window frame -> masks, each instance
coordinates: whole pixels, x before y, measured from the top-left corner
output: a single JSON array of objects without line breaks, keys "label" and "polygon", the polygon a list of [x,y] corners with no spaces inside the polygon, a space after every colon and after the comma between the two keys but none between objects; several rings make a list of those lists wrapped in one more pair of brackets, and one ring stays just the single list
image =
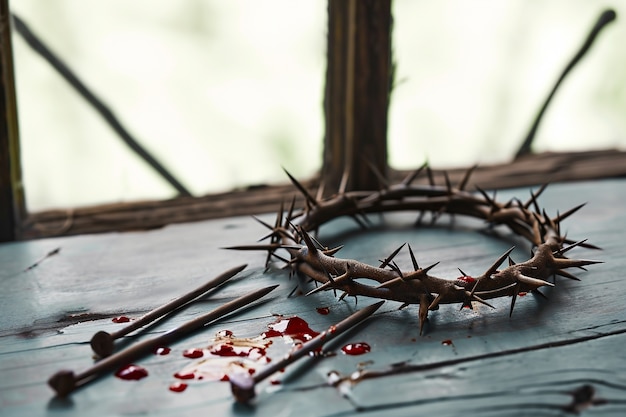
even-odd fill
[{"label": "window frame", "polygon": [[[322,168],[318,175],[300,182],[307,188],[314,189],[323,186],[324,194],[331,194],[339,190],[375,190],[389,182],[400,181],[408,172],[391,169],[387,161],[387,114],[391,87],[393,83],[393,68],[391,52],[391,0],[337,0],[328,2],[327,70],[324,102],[325,130]],[[257,187],[198,197],[182,196],[167,200],[121,203],[29,213],[26,207],[21,179],[18,124],[11,39],[11,21],[8,0],[0,0],[0,38],[1,53],[0,111],[3,121],[0,131],[0,242],[55,236],[158,228],[168,224],[261,213],[274,211],[282,202],[301,197],[290,184]],[[507,188],[551,182],[626,175],[626,153],[614,150],[589,152],[530,155],[517,159],[512,163],[479,168],[475,171],[470,187],[478,182],[483,188]],[[446,172],[433,170],[433,180],[439,183],[460,181],[466,169],[457,169]]]}]

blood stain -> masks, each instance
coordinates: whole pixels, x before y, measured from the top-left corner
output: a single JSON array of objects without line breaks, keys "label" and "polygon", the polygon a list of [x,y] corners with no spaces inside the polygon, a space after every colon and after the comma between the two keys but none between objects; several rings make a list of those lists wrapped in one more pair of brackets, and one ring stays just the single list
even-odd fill
[{"label": "blood stain", "polygon": [[270,384],[275,385],[280,385],[281,383],[281,381],[276,379],[272,379],[271,381],[270,379]]},{"label": "blood stain", "polygon": [[120,316],[112,319],[113,322],[116,323],[126,323],[130,321],[130,318],[126,316]]},{"label": "blood stain", "polygon": [[183,351],[183,356],[187,358],[193,359],[197,359],[203,357],[204,353],[202,349],[196,348],[193,348]]},{"label": "blood stain", "polygon": [[453,345],[453,344],[452,340],[448,339],[441,341],[441,344],[445,346],[449,346]]},{"label": "blood stain", "polygon": [[183,380],[188,380],[196,378],[194,373],[175,373],[174,376],[175,378]]},{"label": "blood stain", "polygon": [[459,277],[455,280],[463,282],[467,284],[474,284],[476,281],[476,279],[470,276],[463,276]]},{"label": "blood stain", "polygon": [[290,318],[284,318],[268,325],[269,329],[261,335],[265,338],[268,338],[282,336],[289,336],[295,339],[303,341],[307,341],[312,339],[319,334],[319,332],[312,330],[309,326],[307,322],[299,317],[295,316]]},{"label": "blood stain", "polygon": [[168,347],[159,347],[155,349],[154,354],[157,355],[162,355],[160,356],[168,355],[171,351],[172,350]]},{"label": "blood stain", "polygon": [[228,337],[232,337],[234,333],[232,331],[228,330],[221,330],[217,334],[216,333],[217,337],[223,338]]},{"label": "blood stain", "polygon": [[188,385],[185,383],[179,382],[175,382],[169,386],[169,389],[170,391],[179,393],[184,391],[187,389]]},{"label": "blood stain", "polygon": [[319,307],[317,308],[316,309],[317,313],[321,314],[322,315],[327,315],[331,312],[330,311],[329,307]]},{"label": "blood stain", "polygon": [[254,347],[236,347],[228,343],[214,345],[209,351],[212,355],[226,357],[250,357],[254,359],[258,359],[265,356],[265,350],[260,348]]},{"label": "blood stain", "polygon": [[520,292],[519,291],[518,296],[522,297],[527,295],[527,292]]},{"label": "blood stain", "polygon": [[354,343],[348,344],[342,347],[341,349],[345,354],[354,356],[357,355],[361,355],[370,352],[371,348],[367,343],[361,342],[357,342],[359,343]]},{"label": "blood stain", "polygon": [[148,372],[145,368],[132,364],[118,370],[115,374],[118,378],[125,380],[139,380],[143,378],[148,376]]}]

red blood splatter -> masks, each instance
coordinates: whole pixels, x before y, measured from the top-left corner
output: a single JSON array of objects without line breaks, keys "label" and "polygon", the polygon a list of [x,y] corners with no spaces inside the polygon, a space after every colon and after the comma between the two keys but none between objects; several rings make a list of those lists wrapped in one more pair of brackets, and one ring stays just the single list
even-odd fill
[{"label": "red blood splatter", "polygon": [[269,329],[261,335],[265,338],[268,338],[282,336],[288,336],[303,341],[307,341],[312,339],[320,333],[311,329],[306,321],[296,316],[294,317],[282,319],[268,325]]},{"label": "red blood splatter", "polygon": [[316,309],[317,313],[321,314],[322,315],[327,315],[331,312],[330,311],[329,307],[319,307],[317,308]]},{"label": "red blood splatter", "polygon": [[522,297],[527,295],[527,292],[520,292],[519,291],[518,296]]},{"label": "red blood splatter", "polygon": [[359,343],[354,343],[345,345],[341,349],[345,354],[350,355],[361,355],[370,352],[371,348],[370,347],[367,343],[361,342],[357,342]]},{"label": "red blood splatter", "polygon": [[170,391],[179,393],[184,391],[187,389],[188,385],[184,383],[180,382],[175,382],[169,386],[169,389]]},{"label": "red blood splatter", "polygon": [[452,340],[448,339],[441,341],[441,344],[445,346],[449,346],[453,344]]},{"label": "red blood splatter", "polygon": [[225,343],[212,346],[209,352],[214,355],[218,356],[229,357],[246,357],[250,356],[251,348],[247,347],[236,347],[229,343]]},{"label": "red blood splatter", "polygon": [[457,278],[457,281],[461,281],[468,284],[474,284],[476,281],[476,279],[470,276],[462,276]]},{"label": "red blood splatter", "polygon": [[188,380],[196,378],[194,373],[175,373],[174,376],[175,378],[183,380]]},{"label": "red blood splatter", "polygon": [[136,365],[131,364],[118,370],[115,374],[118,378],[126,380],[138,380],[148,376],[148,373],[146,369]]},{"label": "red blood splatter", "polygon": [[126,316],[120,316],[112,319],[113,322],[116,323],[126,323],[130,321],[130,318]]},{"label": "red blood splatter", "polygon": [[154,350],[154,354],[163,356],[164,355],[168,355],[171,351],[172,350],[168,347],[159,347]]},{"label": "red blood splatter", "polygon": [[229,330],[222,330],[217,333],[218,338],[219,337],[231,337],[233,336],[233,332]]},{"label": "red blood splatter", "polygon": [[270,379],[270,384],[275,385],[280,385],[281,383],[281,381],[280,380],[272,379],[271,381]]},{"label": "red blood splatter", "polygon": [[247,355],[250,359],[257,360],[262,359],[260,358],[266,357],[266,350],[261,348],[255,347],[251,347],[253,348],[250,348]]},{"label": "red blood splatter", "polygon": [[231,380],[229,378],[228,375],[224,374],[220,379],[220,381],[227,382]]},{"label": "red blood splatter", "polygon": [[196,348],[191,348],[193,349],[188,349],[183,352],[183,356],[187,358],[194,359],[200,358],[203,357],[204,353],[202,349]]}]

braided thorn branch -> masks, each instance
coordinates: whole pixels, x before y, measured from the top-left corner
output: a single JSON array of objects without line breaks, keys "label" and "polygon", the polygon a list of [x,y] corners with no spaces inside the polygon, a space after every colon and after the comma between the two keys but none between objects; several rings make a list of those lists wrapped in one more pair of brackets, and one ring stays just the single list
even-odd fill
[{"label": "braided thorn branch", "polygon": [[[503,203],[476,186],[477,194],[464,190],[475,167],[470,168],[457,186],[452,186],[448,178],[443,186],[435,184],[430,168],[425,164],[398,184],[392,185],[385,184],[381,190],[370,192],[347,192],[342,190],[330,198],[322,199],[320,191],[315,198],[287,171],[288,177],[305,198],[305,207],[295,211],[295,197],[286,215],[282,204],[273,225],[256,219],[271,232],[261,240],[270,239],[270,243],[236,246],[227,249],[267,251],[266,268],[273,257],[285,263],[293,273],[303,274],[320,285],[306,295],[326,290],[343,291],[343,296],[364,296],[401,302],[403,307],[412,304],[419,304],[419,323],[421,335],[430,311],[438,309],[440,304],[460,303],[462,307],[470,307],[476,302],[492,307],[486,300],[507,296],[512,296],[510,311],[511,315],[519,292],[533,292],[540,293],[537,288],[555,285],[547,279],[556,275],[575,280],[579,279],[565,269],[595,264],[600,261],[567,258],[564,254],[576,247],[598,249],[584,240],[573,241],[561,234],[561,222],[582,208],[584,203],[552,218],[539,206],[538,197],[546,189],[547,184],[532,192],[527,202],[515,198]],[[374,266],[352,259],[344,259],[335,256],[341,247],[331,249],[322,245],[310,234],[328,221],[343,216],[350,216],[362,227],[366,227],[368,214],[400,210],[420,212],[419,222],[424,212],[431,212],[435,222],[442,213],[464,215],[484,220],[490,224],[504,226],[531,243],[534,250],[530,259],[519,263],[512,262],[510,255],[514,247],[505,252],[479,276],[472,278],[459,269],[462,275],[454,280],[434,276],[430,272],[438,263],[421,269],[409,244],[407,246],[414,270],[402,271],[393,259],[404,248],[404,244]],[[414,180],[425,170],[428,177],[428,185],[413,185]],[[375,280],[379,285],[369,285],[358,281],[362,279]],[[288,252],[288,259],[275,253],[280,249]],[[509,266],[499,269],[507,259]]]}]

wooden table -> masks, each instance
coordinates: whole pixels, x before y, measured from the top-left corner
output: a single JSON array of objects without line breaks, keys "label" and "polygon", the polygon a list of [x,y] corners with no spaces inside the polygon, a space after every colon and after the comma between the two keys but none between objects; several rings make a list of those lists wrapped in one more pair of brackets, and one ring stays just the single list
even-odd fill
[{"label": "wooden table", "polygon": [[[604,250],[574,249],[576,257],[604,260],[577,274],[581,282],[560,278],[544,299],[531,295],[518,298],[513,316],[508,316],[510,299],[493,299],[494,310],[476,303],[473,310],[447,304],[431,314],[424,336],[419,335],[416,307],[399,310],[399,303],[386,302],[376,314],[326,348],[335,355],[306,358],[259,384],[253,405],[235,404],[227,382],[191,379],[185,392],[169,391],[177,380],[173,375],[196,361],[182,356],[185,349],[209,347],[218,331],[231,330],[236,337],[258,337],[274,322],[296,316],[304,320],[312,330],[322,330],[375,300],[364,298],[339,300],[331,291],[308,296],[288,296],[298,283],[284,270],[263,271],[265,253],[225,251],[222,247],[253,242],[267,231],[248,216],[170,226],[154,231],[80,236],[4,244],[0,246],[0,371],[0,415],[114,416],[125,415],[341,416],[361,411],[363,415],[499,416],[518,415],[591,415],[626,416],[626,281],[625,277],[626,181],[620,178],[597,181],[550,185],[539,200],[551,215],[587,201],[588,205],[565,222],[569,237],[576,240],[586,238]],[[93,362],[89,339],[98,330],[114,331],[124,325],[111,320],[122,315],[134,318],[195,287],[223,271],[244,262],[250,266],[221,287],[186,308],[125,339],[129,343],[150,338],[250,290],[274,283],[281,285],[261,301],[171,345],[169,355],[153,354],[134,362],[149,371],[147,377],[137,381],[122,380],[110,374],[88,384],[65,399],[57,398],[45,381],[59,369],[86,370]],[[363,233],[348,218],[335,221],[323,228],[319,237],[328,245],[344,243],[340,256],[375,263],[405,241],[411,243],[421,266],[441,261],[434,271],[439,276],[458,277],[457,266],[472,276],[480,273],[514,243],[513,259],[525,260],[530,247],[504,230],[486,231],[485,225],[473,220],[457,218],[452,229],[445,218],[437,227],[415,229],[410,227],[416,215],[403,213],[371,219],[384,226]],[[274,361],[294,347],[290,337],[275,337],[265,353]],[[372,350],[362,355],[346,355],[341,347],[359,342],[367,343]],[[529,196],[528,188],[498,192],[501,199]],[[24,269],[58,247],[61,251],[28,270]],[[407,253],[397,256],[402,267],[411,266]]]}]

